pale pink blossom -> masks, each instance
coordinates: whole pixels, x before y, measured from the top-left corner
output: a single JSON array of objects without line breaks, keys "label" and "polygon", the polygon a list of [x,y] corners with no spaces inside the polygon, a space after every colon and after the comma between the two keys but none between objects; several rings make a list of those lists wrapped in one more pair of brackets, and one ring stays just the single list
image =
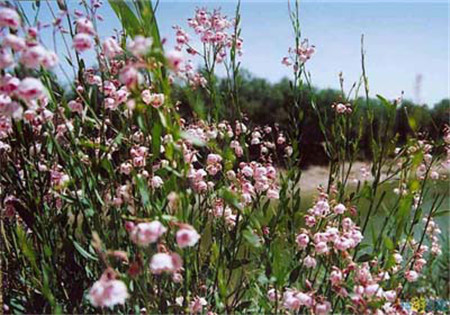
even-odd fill
[{"label": "pale pink blossom", "polygon": [[343,280],[343,276],[341,271],[338,268],[334,267],[332,268],[334,269],[330,274],[330,280],[333,286],[339,285],[342,280]]},{"label": "pale pink blossom", "polygon": [[305,257],[303,261],[305,266],[308,268],[315,268],[317,264],[316,259],[308,255],[309,256]]},{"label": "pale pink blossom", "polygon": [[184,225],[177,231],[176,235],[176,239],[177,243],[180,248],[191,247],[195,245],[198,241],[200,239],[200,235],[197,232],[192,226],[188,225]]},{"label": "pale pink blossom", "polygon": [[315,314],[318,315],[324,315],[328,314],[331,310],[331,303],[327,301],[325,301],[321,303],[317,303],[315,307]]},{"label": "pale pink blossom", "polygon": [[346,207],[343,204],[339,203],[341,204],[336,205],[333,210],[335,214],[342,214],[346,211]]},{"label": "pale pink blossom", "polygon": [[270,301],[275,302],[273,301],[277,300],[277,293],[275,289],[273,288],[271,289],[267,292],[267,296]]},{"label": "pale pink blossom", "polygon": [[45,88],[41,82],[41,81],[35,78],[29,77],[22,80],[19,85],[17,91],[18,96],[27,101],[30,101],[39,98],[45,94]]},{"label": "pale pink blossom", "polygon": [[173,71],[178,72],[183,61],[183,57],[182,53],[176,50],[175,50],[167,52],[166,54],[166,58],[169,66]]},{"label": "pale pink blossom", "polygon": [[8,74],[5,74],[0,80],[0,91],[8,95],[10,95],[15,91],[16,91],[18,87],[20,84],[20,80],[16,77],[14,77]]},{"label": "pale pink blossom", "polygon": [[21,20],[19,14],[14,10],[10,8],[4,7],[0,7],[0,27],[8,27],[13,29],[17,29],[20,25]]},{"label": "pale pink blossom", "polygon": [[83,52],[92,48],[93,46],[93,40],[91,36],[87,34],[83,33],[78,33],[80,34],[76,34],[73,38],[73,46],[75,50],[79,52]]},{"label": "pale pink blossom", "polygon": [[56,53],[52,51],[47,51],[47,52],[42,61],[42,63],[41,63],[44,68],[49,69],[53,68],[59,63],[59,59]]},{"label": "pale pink blossom", "polygon": [[136,68],[132,66],[128,66],[121,70],[119,77],[119,80],[129,88],[133,88],[140,84],[142,80],[142,76]]},{"label": "pale pink blossom", "polygon": [[310,240],[308,235],[304,233],[297,235],[296,240],[297,245],[301,248],[306,248]]},{"label": "pale pink blossom", "polygon": [[157,108],[158,108],[164,104],[165,98],[164,94],[160,93],[152,93],[149,98],[149,105],[150,103],[152,107]]},{"label": "pale pink blossom", "polygon": [[418,280],[419,276],[419,275],[416,271],[412,270],[408,270],[410,271],[405,272],[405,277],[408,282],[414,282]]},{"label": "pale pink blossom", "polygon": [[106,271],[99,280],[95,282],[89,291],[88,298],[91,304],[95,307],[112,307],[118,304],[124,304],[126,300],[129,296],[127,288],[124,282],[116,279],[112,279],[107,275],[108,271]]},{"label": "pale pink blossom", "polygon": [[72,101],[69,101],[68,106],[72,112],[77,113],[81,115],[83,111],[83,104],[80,102],[74,100],[70,100]]},{"label": "pale pink blossom", "polygon": [[392,290],[388,290],[390,291],[385,291],[383,294],[387,301],[391,302],[395,302],[397,295],[396,291]]},{"label": "pale pink blossom", "polygon": [[174,253],[170,254],[164,253],[158,253],[153,255],[151,259],[150,265],[150,269],[153,274],[160,274],[164,272],[171,273],[177,272],[182,266],[182,262],[181,258],[178,254]]},{"label": "pale pink blossom", "polygon": [[370,297],[374,295],[380,291],[381,292],[382,292],[380,286],[378,284],[374,283],[374,284],[367,285],[364,290],[364,293],[368,296]]},{"label": "pale pink blossom", "polygon": [[315,245],[315,249],[318,254],[324,254],[328,252],[329,250],[329,249],[326,243],[325,242],[321,242]]},{"label": "pale pink blossom", "polygon": [[6,50],[7,49],[0,48],[0,69],[5,69],[10,67],[14,65],[14,59],[11,53]]},{"label": "pale pink blossom", "polygon": [[152,222],[140,223],[136,225],[132,231],[131,230],[130,236],[131,240],[138,245],[142,246],[146,246],[151,243],[155,243],[167,230],[159,221],[154,221]]},{"label": "pale pink blossom", "polygon": [[198,313],[202,312],[203,308],[207,305],[207,301],[202,297],[198,297],[198,296],[194,298],[189,305],[189,309],[190,313]]},{"label": "pale pink blossom", "polygon": [[151,186],[153,189],[157,189],[163,186],[164,183],[160,176],[155,175],[155,176],[152,177],[151,182]]},{"label": "pale pink blossom", "polygon": [[7,34],[4,38],[2,44],[5,47],[9,47],[13,50],[17,52],[19,52],[25,49],[26,47],[26,43],[25,39],[13,34]]},{"label": "pale pink blossom", "polygon": [[150,50],[150,49],[152,45],[153,41],[151,38],[147,38],[143,36],[139,35],[137,35],[127,46],[127,48],[134,56],[139,57],[145,56]]},{"label": "pale pink blossom", "polygon": [[77,19],[76,24],[76,32],[78,33],[82,33],[90,35],[95,35],[95,32],[93,23],[87,18],[84,17],[82,18]]},{"label": "pale pink blossom", "polygon": [[276,189],[275,189],[272,188],[267,190],[267,198],[272,199],[278,200],[279,198],[279,191]]},{"label": "pale pink blossom", "polygon": [[109,37],[104,40],[102,44],[103,52],[107,58],[111,59],[115,57],[123,52],[123,50],[115,39],[111,37]]},{"label": "pale pink blossom", "polygon": [[120,164],[120,173],[127,175],[129,175],[131,173],[132,167],[131,163],[127,162]]},{"label": "pale pink blossom", "polygon": [[150,90],[146,89],[142,91],[141,94],[142,101],[147,105],[149,105],[151,102],[151,94]]}]

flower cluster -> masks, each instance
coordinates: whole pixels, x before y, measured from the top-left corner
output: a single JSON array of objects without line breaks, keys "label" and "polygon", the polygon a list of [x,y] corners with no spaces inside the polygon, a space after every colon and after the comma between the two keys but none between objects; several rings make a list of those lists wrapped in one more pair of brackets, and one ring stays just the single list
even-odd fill
[{"label": "flower cluster", "polygon": [[[440,229],[437,209],[444,199],[438,193],[430,210],[427,206],[428,192],[447,177],[442,170],[450,165],[450,127],[444,129],[443,139],[433,142],[421,134],[394,151],[396,138],[380,144],[372,138],[374,163],[367,162],[360,170],[359,179],[347,183],[360,141],[350,139],[354,132],[353,118],[360,114],[352,101],[331,105],[337,114],[330,126],[324,121],[326,151],[330,154],[328,186],[319,188],[311,208],[305,208],[301,166],[303,142],[292,143],[304,137],[289,128],[299,127],[300,112],[288,115],[289,125],[254,125],[236,104],[233,114],[217,112],[217,116],[187,115],[172,89],[176,83],[171,75],[186,79],[193,89],[201,85],[207,89],[198,93],[212,108],[227,97],[214,99],[218,86],[214,71],[216,64],[222,63],[237,78],[227,78],[237,93],[240,84],[237,58],[242,52],[238,11],[235,19],[229,19],[218,10],[198,9],[188,23],[195,36],[175,25],[176,45],[173,51],[163,53],[164,42],[149,32],[156,23],[150,3],[110,2],[122,20],[124,31],[105,38],[99,36],[101,0],[80,1],[85,10],[70,10],[63,0],[50,5],[55,20],[50,24],[38,23],[34,26],[7,3],[0,5],[0,208],[5,248],[0,254],[5,276],[5,311],[23,312],[44,313],[56,312],[77,313],[107,308],[126,313],[135,312],[185,313],[280,312],[327,314],[333,312],[407,314],[401,303],[427,276],[432,264],[445,250],[439,243]],[[74,76],[67,88],[61,84],[52,69],[65,59],[53,52],[41,36],[43,27],[53,27],[54,36],[61,36]],[[303,90],[293,91],[302,79],[298,72],[315,52],[315,47],[300,39],[301,44],[283,59],[283,64],[294,67],[296,80],[289,95],[303,97]],[[368,232],[374,213],[379,213],[388,212],[380,231]],[[201,56],[206,65],[199,72],[183,52],[190,57]],[[333,135],[344,121],[349,124],[349,131]],[[87,54],[96,55],[96,65],[85,64]],[[383,200],[394,186],[393,203]],[[421,232],[420,240],[413,238]]]},{"label": "flower cluster", "polygon": [[[344,204],[329,201],[327,195],[319,189],[320,194],[314,205],[305,217],[305,224],[307,228],[302,228],[296,239],[297,245],[302,254],[301,264],[308,269],[315,270],[324,263],[329,264],[328,273],[323,281],[328,281],[329,287],[340,299],[348,301],[347,311],[359,313],[366,313],[376,305],[380,305],[380,310],[388,314],[406,313],[399,301],[402,285],[393,286],[390,279],[402,270],[403,256],[396,252],[392,255],[394,263],[389,267],[385,267],[375,258],[368,262],[359,263],[352,258],[351,252],[360,244],[363,239],[360,229],[350,218],[351,213]],[[282,296],[273,289],[269,290],[267,295],[270,301],[280,300],[284,308],[290,311],[304,311],[308,310],[315,314],[326,314],[337,311],[326,296],[320,294],[322,287],[327,287],[324,282],[320,287],[315,286],[315,279],[318,275],[310,272],[304,280],[303,289],[295,288],[286,288]],[[404,277],[409,282],[416,282],[426,262],[422,257],[427,248],[422,245],[419,250],[418,245],[410,244],[415,248],[413,257],[415,259],[411,270],[404,270]],[[430,224],[427,230],[430,235],[438,233],[434,230],[435,224]]]},{"label": "flower cluster", "polygon": [[288,53],[290,54],[282,59],[282,64],[289,67],[293,66],[294,71],[296,71],[312,57],[316,51],[315,46],[309,44],[308,40],[305,40],[299,44],[297,48],[289,48]]},{"label": "flower cluster", "polygon": [[[236,22],[227,18],[218,10],[211,12],[204,8],[198,8],[195,13],[194,17],[188,19],[188,25],[194,32],[198,38],[194,40],[191,37],[183,28],[177,25],[173,27],[175,31],[175,39],[176,41],[175,50],[168,54],[169,63],[175,71],[178,76],[186,80],[191,87],[205,87],[207,83],[206,78],[200,73],[195,71],[192,59],[184,59],[181,53],[184,48],[188,55],[195,56],[199,56],[206,60],[206,68],[214,68],[214,63],[221,63],[225,62],[230,50],[234,49],[238,55],[242,55],[242,50],[243,40],[235,35],[232,30]],[[196,46],[202,47],[204,48],[196,48]]]}]

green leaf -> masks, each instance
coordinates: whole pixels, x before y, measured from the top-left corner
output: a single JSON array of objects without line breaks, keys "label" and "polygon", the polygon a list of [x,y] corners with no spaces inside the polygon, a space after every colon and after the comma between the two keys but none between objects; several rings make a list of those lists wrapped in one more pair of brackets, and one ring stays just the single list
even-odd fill
[{"label": "green leaf", "polygon": [[240,203],[237,195],[228,189],[224,188],[219,191],[219,195],[225,202],[227,204],[237,209],[242,210],[242,207]]},{"label": "green leaf", "polygon": [[248,229],[243,231],[243,236],[246,241],[252,246],[256,248],[258,248],[262,246],[261,241],[258,235],[254,234],[254,232]]},{"label": "green leaf", "polygon": [[127,35],[133,37],[141,33],[140,30],[141,24],[137,17],[126,1],[120,1],[110,0],[109,3],[111,7],[114,11],[121,22],[124,29]]},{"label": "green leaf", "polygon": [[74,240],[72,240],[73,244],[75,248],[84,258],[95,261],[98,261],[98,258],[94,256],[85,250],[79,243]]},{"label": "green leaf", "polygon": [[250,260],[246,259],[236,259],[229,263],[229,269],[235,269],[241,267],[250,263]]},{"label": "green leaf", "polygon": [[393,250],[394,249],[394,245],[391,239],[387,237],[385,237],[384,240],[385,247],[390,250]]},{"label": "green leaf", "polygon": [[296,282],[300,274],[300,273],[302,266],[300,265],[298,266],[292,270],[289,277],[289,281],[292,283]]},{"label": "green leaf", "polygon": [[365,262],[369,261],[373,258],[372,255],[368,254],[364,254],[362,255],[359,257],[358,257],[356,261],[359,262]]},{"label": "green leaf", "polygon": [[444,216],[446,216],[450,214],[450,210],[441,210],[443,211],[438,211],[433,214],[432,217],[434,218]]}]

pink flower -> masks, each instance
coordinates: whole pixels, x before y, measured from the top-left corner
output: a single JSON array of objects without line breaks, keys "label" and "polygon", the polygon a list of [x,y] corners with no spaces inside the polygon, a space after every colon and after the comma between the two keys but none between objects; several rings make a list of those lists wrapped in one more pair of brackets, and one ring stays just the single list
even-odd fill
[{"label": "pink flower", "polygon": [[172,281],[175,283],[181,283],[183,281],[183,277],[181,273],[176,272],[172,274]]},{"label": "pink flower", "polygon": [[335,206],[333,210],[335,214],[342,214],[346,211],[346,207],[342,204],[339,204]]},{"label": "pink flower", "polygon": [[300,301],[296,295],[296,291],[291,290],[287,290],[283,295],[283,305],[286,309],[291,310],[297,310],[300,308],[301,304],[301,302]]},{"label": "pink flower", "polygon": [[127,46],[127,48],[133,55],[137,57],[141,57],[145,55],[149,52],[153,42],[154,41],[150,38],[146,38],[140,35],[137,35],[134,39],[134,40],[130,42]]},{"label": "pink flower", "polygon": [[55,52],[51,51],[47,51],[42,61],[42,66],[47,69],[50,69],[54,67],[58,64],[59,60],[59,59]]},{"label": "pink flower", "polygon": [[20,84],[20,80],[16,77],[14,77],[8,74],[7,74],[1,78],[0,85],[0,91],[1,91],[9,95],[15,91],[16,91],[18,87]]},{"label": "pink flower", "polygon": [[73,46],[75,50],[79,52],[83,52],[92,48],[93,46],[93,41],[91,36],[87,34],[83,33],[78,33],[80,34],[75,35],[73,39]]},{"label": "pink flower", "polygon": [[337,103],[339,104],[335,105],[335,109],[338,114],[342,114],[346,113],[347,109],[347,106],[341,103]]},{"label": "pink flower", "polygon": [[23,79],[19,85],[17,90],[17,94],[23,99],[27,101],[31,101],[31,100],[39,98],[44,95],[45,91],[45,87],[43,85],[40,80],[33,78],[30,77]]},{"label": "pink flower", "polygon": [[4,38],[2,44],[5,47],[9,47],[13,50],[17,52],[19,52],[26,48],[26,44],[25,39],[22,38],[12,34],[7,34]]},{"label": "pink flower", "polygon": [[310,307],[312,306],[314,302],[313,298],[310,295],[300,292],[299,291],[296,295],[301,304],[302,305],[306,305],[304,306]]},{"label": "pink flower", "polygon": [[176,240],[179,247],[182,248],[194,246],[198,241],[200,239],[200,235],[197,232],[192,226],[188,225],[184,225],[177,231],[176,236]]},{"label": "pink flower", "polygon": [[408,282],[414,282],[418,280],[419,274],[415,271],[412,270],[405,272],[405,277]]},{"label": "pink flower", "polygon": [[81,115],[83,111],[83,107],[82,103],[78,102],[74,100],[70,100],[72,101],[69,101],[68,106],[72,112],[77,113]]},{"label": "pink flower", "polygon": [[396,291],[392,290],[388,291],[385,291],[384,294],[383,294],[387,301],[392,302],[390,303],[395,302],[397,294],[396,295]]},{"label": "pink flower", "polygon": [[129,175],[131,173],[132,167],[131,163],[127,162],[120,164],[120,173],[127,175]]},{"label": "pink flower", "polygon": [[342,226],[344,229],[345,230],[349,230],[354,227],[354,225],[353,221],[349,218],[347,217],[342,220]]},{"label": "pink flower", "polygon": [[283,298],[283,306],[288,309],[291,310],[297,310],[303,305],[310,307],[313,305],[314,301],[312,297],[307,294],[295,290],[289,289],[284,293]]},{"label": "pink flower", "polygon": [[253,170],[250,166],[246,166],[242,168],[242,172],[244,175],[244,176],[248,177],[252,177],[253,175]]},{"label": "pink flower", "polygon": [[420,272],[421,272],[427,261],[425,260],[426,259],[420,258],[416,260],[414,264],[414,267],[413,267],[415,271]]},{"label": "pink flower", "polygon": [[152,258],[150,264],[150,269],[153,274],[160,274],[164,272],[173,273],[181,269],[182,265],[182,261],[180,256],[175,253],[170,254],[164,253],[156,253]]},{"label": "pink flower", "polygon": [[319,242],[319,243],[315,245],[315,249],[318,254],[323,254],[327,253],[329,249],[328,248],[327,244],[324,242]]},{"label": "pink flower", "polygon": [[103,52],[107,58],[111,59],[115,57],[123,52],[123,50],[115,39],[111,37],[110,37],[106,39],[105,39],[102,44]]},{"label": "pink flower", "polygon": [[397,264],[401,264],[403,260],[402,254],[401,256],[399,253],[395,253],[394,255],[393,253],[393,257],[396,263]]},{"label": "pink flower", "polygon": [[178,72],[183,61],[183,56],[181,52],[174,50],[172,51],[171,51],[166,54],[166,58],[169,66],[173,71]]},{"label": "pink flower", "polygon": [[126,231],[130,233],[131,232],[132,232],[136,225],[132,222],[130,221],[126,221],[125,223],[125,227]]},{"label": "pink flower", "polygon": [[276,189],[272,189],[272,188],[267,190],[267,197],[270,199],[277,199],[275,200],[279,199],[279,191]]},{"label": "pink flower", "polygon": [[336,286],[342,281],[343,277],[342,273],[338,268],[334,267],[332,268],[334,269],[330,274],[330,280],[333,286]]},{"label": "pink flower", "polygon": [[301,234],[300,234],[296,237],[296,241],[298,246],[303,249],[304,247],[305,249],[309,242],[309,240],[310,240],[308,235],[304,233]]},{"label": "pink flower", "polygon": [[29,68],[36,69],[41,65],[45,58],[48,52],[47,51],[44,47],[40,45],[36,45],[36,46],[31,47],[24,50],[21,56],[20,61],[23,65]]},{"label": "pink flower", "polygon": [[283,65],[287,66],[291,66],[292,64],[292,63],[289,58],[290,57],[284,57],[281,62]]},{"label": "pink flower", "polygon": [[366,295],[370,297],[374,295],[380,290],[381,290],[379,285],[377,284],[370,284],[365,287],[364,292]]},{"label": "pink flower", "polygon": [[315,216],[324,216],[328,214],[330,208],[328,202],[325,200],[319,200],[315,205],[313,208],[313,212]]},{"label": "pink flower", "polygon": [[308,227],[312,227],[316,224],[316,220],[314,216],[306,215],[305,216],[305,223]]},{"label": "pink flower", "polygon": [[328,314],[331,310],[331,303],[327,301],[324,301],[324,302],[316,304],[315,309],[315,314],[318,315],[324,315]]},{"label": "pink flower", "polygon": [[96,281],[91,288],[88,295],[88,298],[91,304],[95,307],[112,307],[117,304],[124,304],[126,300],[129,296],[125,283],[119,280],[111,279],[108,275],[108,270],[101,276],[100,280]]},{"label": "pink flower", "polygon": [[142,80],[142,76],[137,69],[131,66],[126,66],[128,67],[123,68],[119,76],[119,80],[129,88],[133,88],[140,84]]},{"label": "pink flower", "polygon": [[438,180],[439,178],[439,173],[435,171],[432,171],[430,175],[430,178],[434,180]]},{"label": "pink flower", "polygon": [[190,312],[193,313],[198,313],[202,312],[203,308],[203,307],[207,305],[207,301],[202,297],[198,297],[198,296],[193,299],[194,300],[190,303],[189,308]]},{"label": "pink flower", "polygon": [[138,245],[142,246],[146,246],[151,243],[155,243],[159,237],[163,235],[167,230],[159,221],[154,221],[147,223],[141,223],[137,224],[131,232],[130,235],[131,240]]},{"label": "pink flower", "polygon": [[150,90],[146,89],[141,92],[141,97],[143,101],[146,105],[149,105],[151,101],[151,94]]},{"label": "pink flower", "polygon": [[94,26],[92,22],[87,18],[79,18],[76,22],[76,31],[78,34],[82,33],[90,35],[94,35],[95,33]]},{"label": "pink flower", "polygon": [[161,178],[161,177],[155,175],[155,176],[152,177],[151,182],[151,186],[154,190],[155,189],[162,187],[164,183],[162,179]]},{"label": "pink flower", "polygon": [[304,261],[303,261],[305,266],[308,268],[315,268],[317,264],[316,259],[308,255],[309,256],[305,257]]},{"label": "pink flower", "polygon": [[0,10],[0,27],[9,27],[15,29],[17,29],[20,25],[20,17],[18,13],[14,10],[6,7],[1,7]]},{"label": "pink flower", "polygon": [[165,100],[165,98],[164,94],[160,93],[154,93],[150,95],[149,102],[150,103],[152,107],[157,108],[163,105]]},{"label": "pink flower", "polygon": [[270,301],[274,302],[277,298],[277,293],[275,289],[274,288],[270,289],[267,293],[267,296]]},{"label": "pink flower", "polygon": [[209,154],[207,158],[207,165],[206,169],[209,174],[213,176],[217,174],[218,172],[222,170],[222,166],[221,164],[222,158],[220,155],[216,154]]},{"label": "pink flower", "polygon": [[0,69],[5,69],[11,67],[14,63],[14,59],[11,53],[9,53],[6,49],[0,48]]}]

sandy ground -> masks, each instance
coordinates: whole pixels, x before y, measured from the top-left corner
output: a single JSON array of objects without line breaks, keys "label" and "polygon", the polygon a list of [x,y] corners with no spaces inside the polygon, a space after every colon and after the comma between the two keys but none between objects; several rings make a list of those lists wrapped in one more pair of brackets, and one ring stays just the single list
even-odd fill
[{"label": "sandy ground", "polygon": [[[303,171],[301,179],[300,184],[302,191],[306,193],[315,191],[317,187],[321,184],[324,186],[326,186],[328,182],[328,178],[329,168],[322,166],[312,166],[307,169]],[[360,178],[361,168],[365,167],[370,172],[370,166],[368,163],[360,162],[355,162],[352,167],[349,178],[350,183],[354,178]]]}]

